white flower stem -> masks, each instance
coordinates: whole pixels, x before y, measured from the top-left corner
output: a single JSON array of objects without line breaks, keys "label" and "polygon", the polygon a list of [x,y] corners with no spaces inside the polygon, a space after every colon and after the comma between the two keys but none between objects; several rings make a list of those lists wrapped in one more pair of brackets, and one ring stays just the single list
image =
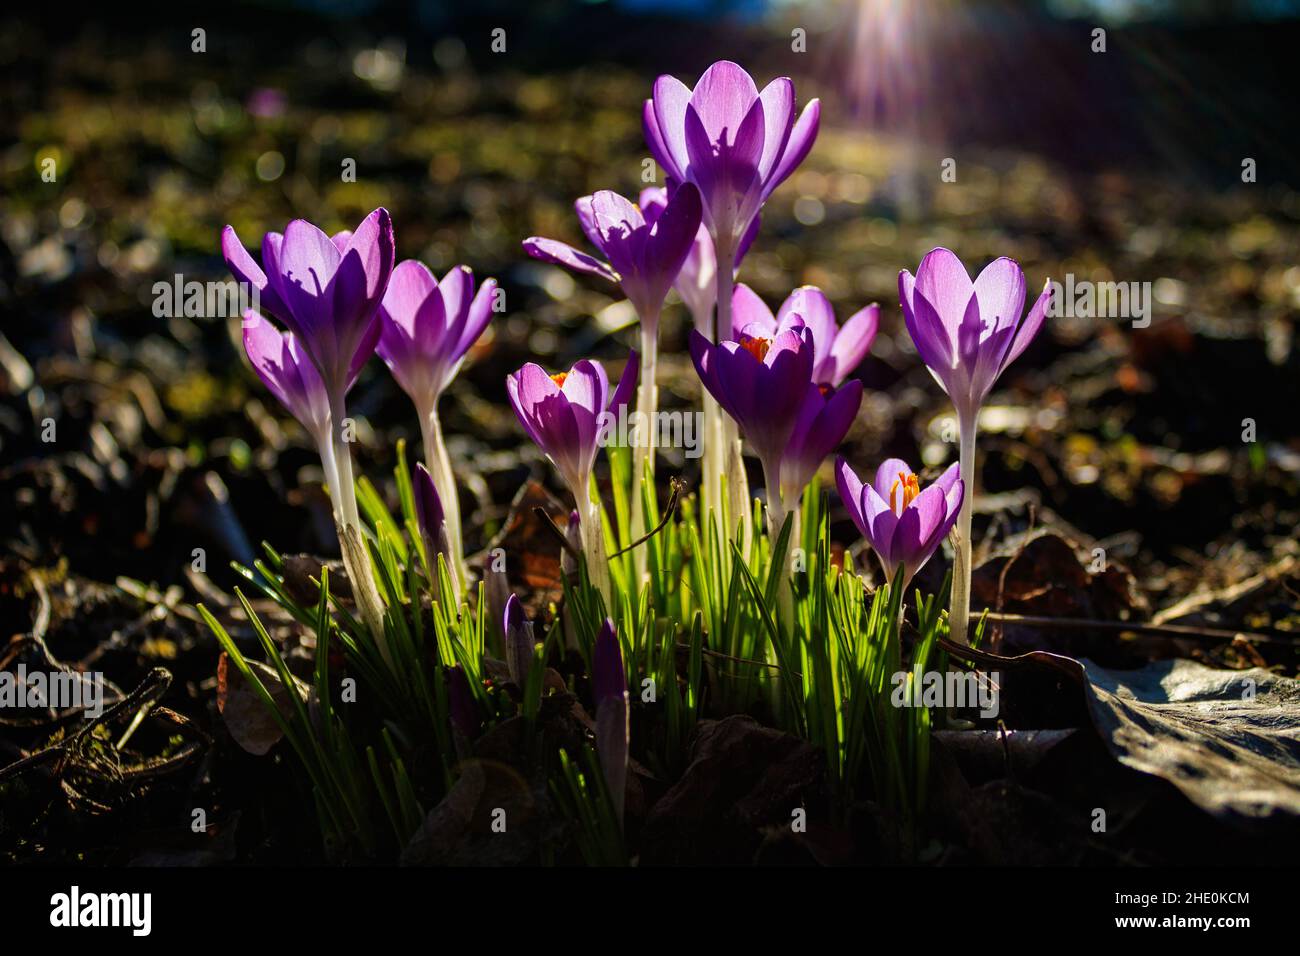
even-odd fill
[{"label": "white flower stem", "polygon": [[356,497],[350,447],[343,434],[343,424],[346,419],[342,398],[331,403],[332,449],[338,479],[333,490],[337,496],[339,504],[337,515],[341,517],[339,528],[340,548],[355,600],[364,624],[371,632],[386,662],[392,663],[383,627],[384,605],[373,578],[368,552],[365,546]]},{"label": "white flower stem", "polygon": [[[702,512],[710,521],[720,505],[719,497],[721,489],[723,444],[722,437],[722,411],[707,388],[702,388],[702,426],[699,437],[703,450],[702,471]],[[711,311],[692,315],[696,330],[711,341],[713,315]]]},{"label": "white flower stem", "polygon": [[330,491],[329,495],[333,517],[337,528],[341,528],[344,523],[343,517],[338,466],[334,452],[332,439],[327,428],[326,433],[318,436],[318,453],[321,460],[326,484]]},{"label": "white flower stem", "polygon": [[601,523],[601,506],[599,500],[593,497],[589,488],[573,489],[576,501],[580,507],[579,531],[583,553],[592,585],[601,593],[606,605],[606,613],[612,616],[617,612],[612,603],[612,591]]},{"label": "white flower stem", "polygon": [[[422,417],[422,431],[427,467],[433,479],[444,513],[449,568],[457,594],[464,593],[468,583],[464,560],[463,535],[458,495],[454,473],[445,444],[435,401],[430,411]],[[432,563],[436,569],[436,558]]]},{"label": "white flower stem", "polygon": [[972,550],[971,533],[974,492],[974,472],[977,423],[977,411],[959,416],[960,448],[960,471],[964,489],[955,535],[955,557],[949,615],[951,640],[957,643],[966,643],[969,622],[972,567]]},{"label": "white flower stem", "polygon": [[[642,495],[642,481],[647,469],[653,478],[655,467],[655,455],[658,429],[657,424],[658,397],[657,374],[658,326],[660,317],[657,313],[640,316],[640,362],[636,407],[638,427],[634,444],[631,498],[631,540],[638,540],[645,534],[646,526]],[[637,583],[644,580],[647,561],[647,551],[644,545],[633,550],[633,559]]]},{"label": "white flower stem", "polygon": [[[747,478],[744,467],[741,441],[736,423],[728,416],[722,416],[722,442],[725,458],[724,471],[727,487],[730,520],[741,522],[741,549],[744,556],[749,558],[753,536],[753,523]],[[716,343],[731,334],[731,311],[734,282],[733,271],[734,254],[731,241],[715,236],[717,299],[713,339]],[[731,529],[723,529],[728,535]]]}]

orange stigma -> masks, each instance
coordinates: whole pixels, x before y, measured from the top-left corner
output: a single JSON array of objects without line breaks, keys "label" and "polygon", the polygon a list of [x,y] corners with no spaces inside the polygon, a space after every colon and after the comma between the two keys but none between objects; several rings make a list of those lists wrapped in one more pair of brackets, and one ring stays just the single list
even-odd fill
[{"label": "orange stigma", "polygon": [[559,372],[549,376],[551,380],[559,387],[562,389],[568,374],[567,372]]},{"label": "orange stigma", "polygon": [[[911,503],[919,494],[919,483],[916,474],[899,472],[897,477],[890,490],[890,508],[897,514],[901,514],[901,510]],[[902,497],[901,508],[896,503],[896,493],[902,485]]]},{"label": "orange stigma", "polygon": [[763,363],[771,345],[771,340],[765,338],[753,337],[742,335],[739,342],[742,347],[759,361]]}]

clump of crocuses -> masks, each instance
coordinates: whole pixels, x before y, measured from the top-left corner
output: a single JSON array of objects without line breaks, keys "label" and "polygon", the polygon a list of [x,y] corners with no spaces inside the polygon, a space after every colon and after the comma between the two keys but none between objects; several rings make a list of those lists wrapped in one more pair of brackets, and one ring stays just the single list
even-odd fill
[{"label": "clump of crocuses", "polygon": [[245,346],[255,371],[316,440],[331,493],[342,553],[363,618],[383,647],[383,602],[371,577],[356,499],[345,398],[380,337],[378,309],[394,266],[394,235],[388,211],[380,208],[368,215],[354,231],[329,236],[304,219],[290,222],[283,233],[269,232],[262,239],[262,267],[252,260],[229,225],[222,233],[221,250],[232,273],[258,291],[261,308],[287,326],[290,334],[281,337],[258,312],[245,313]]},{"label": "clump of crocuses", "polygon": [[282,332],[257,310],[244,314],[244,344],[252,366],[265,384],[302,425],[317,446],[330,493],[342,553],[361,616],[387,658],[383,600],[374,581],[359,513],[350,444],[353,428],[347,417],[345,398],[367,360],[378,350],[397,382],[416,404],[428,463],[417,468],[413,487],[423,547],[434,569],[440,557],[447,562],[454,590],[443,598],[456,605],[468,584],[463,560],[463,535],[456,486],[438,415],[438,401],[490,319],[497,285],[490,278],[476,289],[472,271],[456,266],[439,282],[423,264],[408,260],[394,267],[395,238],[389,213],[380,207],[355,229],[329,236],[306,220],[293,220],[284,231],[264,234],[259,267],[228,225],[221,235],[221,252],[234,275],[257,290],[261,309],[287,327]]},{"label": "clump of crocuses", "polygon": [[[703,224],[712,240],[716,312],[710,329],[700,330],[710,342],[719,342],[728,334],[735,269],[752,240],[763,204],[810,152],[819,130],[820,102],[814,98],[796,118],[794,83],[787,76],[774,79],[760,92],[750,74],[733,61],[719,61],[708,67],[692,90],[670,75],[659,76],[643,109],[643,130],[651,154],[673,182],[694,184],[701,192]],[[708,484],[725,480],[731,513],[743,521],[743,545],[747,550],[750,538],[748,490],[735,423],[725,418],[713,423],[706,421],[705,435],[720,434],[722,448],[705,447],[705,477]]]}]

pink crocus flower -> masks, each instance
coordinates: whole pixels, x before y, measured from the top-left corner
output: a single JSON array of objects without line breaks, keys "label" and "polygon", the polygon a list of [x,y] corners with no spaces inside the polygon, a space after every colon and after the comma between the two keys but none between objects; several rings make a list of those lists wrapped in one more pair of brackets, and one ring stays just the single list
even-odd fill
[{"label": "pink crocus flower", "polygon": [[449,568],[461,591],[468,582],[464,561],[463,531],[455,476],[445,445],[438,409],[439,399],[459,371],[469,350],[482,334],[491,318],[497,286],[494,279],[486,279],[476,291],[473,272],[463,264],[453,267],[439,282],[428,268],[418,261],[406,260],[396,265],[379,309],[381,331],[376,350],[415,407],[421,426],[426,463],[446,512]]},{"label": "pink crocus flower", "polygon": [[939,478],[922,490],[917,476],[902,459],[890,459],[879,465],[873,483],[863,484],[842,456],[837,458],[835,469],[839,494],[853,521],[876,555],[887,583],[892,586],[900,569],[902,573],[901,585],[905,588],[917,571],[928,561],[955,524],[964,496],[965,486],[954,463]]},{"label": "pink crocus flower", "polygon": [[1050,281],[1022,320],[1026,289],[1025,275],[1015,261],[1002,257],[987,265],[973,282],[959,258],[947,248],[935,248],[922,259],[915,277],[905,269],[899,276],[899,288],[906,325],[921,358],[952,400],[959,426],[961,474],[966,490],[957,526],[956,559],[950,609],[950,625],[953,641],[965,641],[968,627],[971,572],[971,519],[974,491],[974,463],[978,411],[1003,370],[1025,350],[1043,325],[1050,296]]}]

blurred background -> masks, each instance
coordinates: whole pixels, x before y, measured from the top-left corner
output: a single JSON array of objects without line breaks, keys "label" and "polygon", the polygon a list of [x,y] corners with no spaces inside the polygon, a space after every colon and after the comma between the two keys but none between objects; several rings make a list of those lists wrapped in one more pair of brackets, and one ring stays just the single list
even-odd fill
[{"label": "blurred background", "polygon": [[[936,244],[952,247],[973,269],[1001,254],[1019,259],[1034,290],[1048,277],[1152,283],[1154,321],[1139,331],[1124,319],[1055,319],[1000,383],[984,426],[979,535],[988,554],[1043,525],[1127,568],[1118,610],[1085,595],[1075,612],[1144,615],[1284,569],[1283,584],[1250,607],[1255,626],[1291,630],[1300,466],[1296,322],[1300,309],[1300,166],[1294,113],[1300,4],[1281,0],[847,0],[835,2],[664,0],[407,3],[366,1],[85,5],[55,1],[0,18],[0,589],[12,630],[27,629],[29,568],[60,582],[61,620],[99,619],[134,667],[151,658],[178,661],[204,637],[166,609],[203,595],[190,555],[203,547],[212,582],[230,585],[229,560],[249,561],[264,538],[283,551],[329,552],[334,537],[311,444],[249,372],[236,319],[154,316],[155,282],[225,280],[218,231],[229,222],[249,245],[298,216],[334,232],[382,203],[394,214],[399,258],[419,258],[440,274],[457,262],[502,281],[508,304],[442,404],[476,549],[500,529],[513,495],[530,475],[551,481],[505,403],[503,376],[531,357],[558,369],[587,354],[620,364],[634,338],[628,307],[600,285],[527,259],[519,241],[540,234],[583,244],[571,203],[598,187],[633,194],[643,186],[640,108],[659,72],[693,82],[712,60],[736,59],[761,83],[790,74],[800,99],[823,98],[822,132],[808,160],[773,197],[740,277],[775,306],[799,283],[822,286],[844,318],[871,300],[882,303],[882,334],[860,371],[869,393],[844,451],[861,470],[892,453],[933,467],[955,459],[945,400],[910,348],[898,304],[896,276]],[[412,409],[376,359],[350,396],[361,427],[357,466],[380,484],[390,475],[396,438],[419,439]],[[678,306],[664,322],[664,404],[685,407],[699,398]],[[211,680],[211,647],[196,657],[190,690]],[[138,621],[145,643],[119,641],[124,621]],[[668,455],[667,468],[695,481],[694,464]],[[156,587],[124,597],[124,577]],[[852,525],[837,520],[835,536],[850,544]],[[356,160],[356,182],[341,180],[345,160]],[[1254,159],[1255,182],[1242,182],[1243,160]],[[493,30],[504,30],[505,52],[492,52]]]}]

